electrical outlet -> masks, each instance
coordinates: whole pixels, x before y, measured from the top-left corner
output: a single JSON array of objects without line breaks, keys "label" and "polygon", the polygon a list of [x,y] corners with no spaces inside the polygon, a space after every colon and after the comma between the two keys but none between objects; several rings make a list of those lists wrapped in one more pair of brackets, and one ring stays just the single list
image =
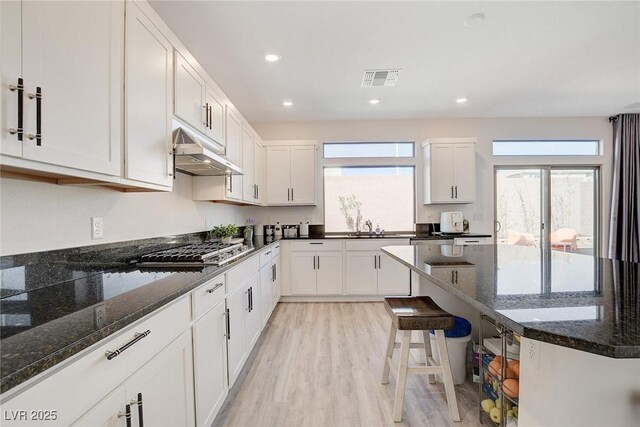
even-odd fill
[{"label": "electrical outlet", "polygon": [[528,347],[526,350],[526,356],[533,367],[537,369],[539,368],[540,360],[540,348],[538,342],[532,340],[528,340]]},{"label": "electrical outlet", "polygon": [[92,217],[91,219],[92,231],[92,239],[100,239],[104,238],[104,223],[103,218]]}]

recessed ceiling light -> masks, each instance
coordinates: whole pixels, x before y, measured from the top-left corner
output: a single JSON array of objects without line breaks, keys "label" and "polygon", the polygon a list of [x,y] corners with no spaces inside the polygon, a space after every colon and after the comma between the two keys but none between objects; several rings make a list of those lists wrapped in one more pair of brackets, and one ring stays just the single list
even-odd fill
[{"label": "recessed ceiling light", "polygon": [[468,100],[469,99],[462,97],[464,98],[458,98],[456,99],[456,103],[462,104],[467,102]]},{"label": "recessed ceiling light", "polygon": [[281,58],[279,55],[275,54],[268,54],[263,58],[268,62],[276,62],[280,60]]},{"label": "recessed ceiling light", "polygon": [[375,105],[379,103],[381,101],[378,99],[372,99],[368,101],[370,102],[369,103],[373,105]]},{"label": "recessed ceiling light", "polygon": [[282,105],[286,107],[289,107],[293,105],[292,101],[283,101]]},{"label": "recessed ceiling light", "polygon": [[471,14],[464,22],[465,27],[472,27],[477,26],[484,22],[486,16],[482,13]]}]

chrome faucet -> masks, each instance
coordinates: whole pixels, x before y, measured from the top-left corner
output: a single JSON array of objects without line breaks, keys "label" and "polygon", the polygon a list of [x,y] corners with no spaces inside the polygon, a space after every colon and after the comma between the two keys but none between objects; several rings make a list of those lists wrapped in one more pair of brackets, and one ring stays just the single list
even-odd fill
[{"label": "chrome faucet", "polygon": [[370,235],[373,231],[373,225],[371,220],[366,220],[364,224],[368,229]]}]

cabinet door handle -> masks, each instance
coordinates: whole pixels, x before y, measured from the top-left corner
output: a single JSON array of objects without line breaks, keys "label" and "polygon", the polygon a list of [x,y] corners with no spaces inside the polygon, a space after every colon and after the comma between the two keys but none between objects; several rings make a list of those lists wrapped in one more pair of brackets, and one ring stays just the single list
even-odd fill
[{"label": "cabinet door handle", "polygon": [[230,339],[230,312],[228,308],[227,308],[223,314],[225,316],[226,324],[226,334],[224,335],[229,341]]},{"label": "cabinet door handle", "polygon": [[317,260],[318,270],[320,269],[320,258],[321,257],[317,256],[318,262]]},{"label": "cabinet door handle", "polygon": [[118,349],[114,351],[105,351],[105,355],[109,361],[110,360],[116,357],[127,349],[147,336],[151,333],[150,329],[142,333],[135,333],[134,338],[122,346]]},{"label": "cabinet door handle", "polygon": [[18,78],[18,85],[9,85],[10,92],[17,91],[18,98],[17,103],[18,107],[17,116],[17,128],[10,128],[8,132],[12,135],[16,134],[18,141],[23,141],[23,102],[24,84],[22,78]]},{"label": "cabinet door handle", "polygon": [[277,264],[275,264],[273,265],[274,269],[274,281],[278,280],[277,279]]},{"label": "cabinet door handle", "polygon": [[294,189],[292,186],[291,191],[291,201],[294,201]]},{"label": "cabinet door handle", "polygon": [[212,124],[213,126],[212,119],[212,106],[209,106],[209,129],[212,129]]},{"label": "cabinet door handle", "polygon": [[36,99],[36,134],[28,134],[27,137],[31,140],[36,139],[36,146],[41,146],[42,134],[42,91],[40,87],[36,87],[36,93],[27,95],[29,99]]},{"label": "cabinet door handle", "polygon": [[453,200],[454,196],[454,186],[451,186],[451,197]]},{"label": "cabinet door handle", "polygon": [[291,190],[292,189],[288,188],[288,201],[292,200],[291,199],[290,194]]},{"label": "cabinet door handle", "polygon": [[172,176],[173,176],[174,181],[176,178],[176,150],[174,149],[172,149],[172,154],[171,152],[173,163],[173,173],[169,175]]},{"label": "cabinet door handle", "polygon": [[256,184],[256,199],[257,199],[261,198],[259,196],[259,184]]},{"label": "cabinet door handle", "polygon": [[209,107],[207,102],[204,107],[203,105],[203,109],[205,110],[205,122],[203,123],[207,129],[209,127],[208,118],[208,111]]},{"label": "cabinet door handle", "polygon": [[253,310],[253,289],[251,286],[250,291],[250,312],[254,311]]},{"label": "cabinet door handle", "polygon": [[458,196],[458,193],[457,184],[455,187],[455,197],[457,200]]},{"label": "cabinet door handle", "polygon": [[455,270],[455,283],[458,284],[458,272],[459,271]]},{"label": "cabinet door handle", "polygon": [[137,401],[138,407],[139,423],[139,427],[143,427],[144,425],[143,407],[142,394],[143,393],[138,393],[138,399]]},{"label": "cabinet door handle", "polygon": [[210,294],[215,292],[218,289],[224,285],[224,283],[220,282],[222,283],[216,283],[214,287],[206,290],[206,292]]},{"label": "cabinet door handle", "polygon": [[377,257],[378,256],[374,255],[374,269],[377,269]]},{"label": "cabinet door handle", "polygon": [[313,256],[313,265],[314,263],[313,267],[315,271],[316,268],[316,256]]},{"label": "cabinet door handle", "polygon": [[232,194],[233,190],[233,175],[229,175],[230,185],[230,190],[229,190]]},{"label": "cabinet door handle", "polygon": [[381,255],[378,255],[378,269],[381,269]]},{"label": "cabinet door handle", "polygon": [[131,427],[131,407],[128,403],[125,407],[125,412],[119,411],[117,416],[118,418],[125,417],[127,427]]},{"label": "cabinet door handle", "polygon": [[451,272],[451,283],[454,284],[455,284],[454,273],[453,269]]}]

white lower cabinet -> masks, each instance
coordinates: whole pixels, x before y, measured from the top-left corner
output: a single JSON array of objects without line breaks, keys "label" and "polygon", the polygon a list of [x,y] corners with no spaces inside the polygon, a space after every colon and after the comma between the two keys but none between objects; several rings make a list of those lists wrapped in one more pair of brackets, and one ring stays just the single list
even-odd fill
[{"label": "white lower cabinet", "polygon": [[264,325],[266,324],[271,314],[274,303],[274,265],[271,261],[262,267],[260,271],[260,299],[262,323]]},{"label": "white lower cabinet", "polygon": [[337,295],[342,294],[343,251],[320,251],[318,252],[292,252],[291,257],[291,276],[292,290],[294,295]]},{"label": "white lower cabinet", "polygon": [[262,321],[260,305],[260,289],[259,276],[257,273],[250,278],[245,286],[247,291],[249,307],[246,314],[246,335],[247,357],[257,340],[262,329]]},{"label": "white lower cabinet", "polygon": [[384,246],[408,245],[410,241],[402,239],[394,240],[389,239],[381,241],[346,241],[346,293],[354,295],[410,295],[410,270],[397,261],[393,260],[380,250]]},{"label": "white lower cabinet", "polygon": [[228,393],[226,330],[226,310],[224,300],[213,308],[193,325],[194,369],[195,388],[196,426],[210,426]]},{"label": "white lower cabinet", "polygon": [[245,287],[239,287],[231,294],[226,299],[228,313],[229,333],[227,339],[228,367],[228,384],[231,388],[241,370],[245,360],[246,348],[245,317],[245,312],[248,312],[248,296]]},{"label": "white lower cabinet", "polygon": [[157,355],[124,384],[128,401],[138,401],[131,406],[132,420],[132,425],[142,427],[142,425],[155,426],[190,426],[194,424],[193,377],[192,345],[190,332],[188,330]]},{"label": "white lower cabinet", "polygon": [[279,254],[275,254],[273,260],[273,266],[274,274],[273,289],[274,307],[279,300],[282,294],[282,285],[281,287],[282,282],[280,277],[281,267],[281,258]]},{"label": "white lower cabinet", "polygon": [[[86,426],[105,427],[126,426],[126,394],[125,387],[123,384],[96,405],[88,412],[78,420],[72,424],[72,427],[81,427]],[[129,415],[131,414],[130,407],[129,408]]]},{"label": "white lower cabinet", "polygon": [[363,294],[370,295],[377,294],[377,284],[378,280],[377,267],[377,261],[378,251],[353,251],[346,254],[346,289],[348,294]]}]

